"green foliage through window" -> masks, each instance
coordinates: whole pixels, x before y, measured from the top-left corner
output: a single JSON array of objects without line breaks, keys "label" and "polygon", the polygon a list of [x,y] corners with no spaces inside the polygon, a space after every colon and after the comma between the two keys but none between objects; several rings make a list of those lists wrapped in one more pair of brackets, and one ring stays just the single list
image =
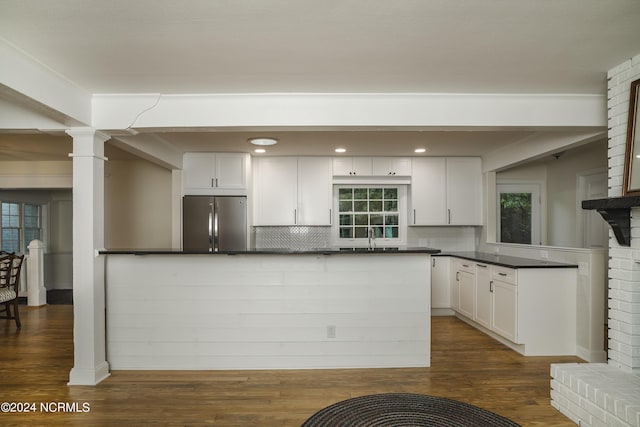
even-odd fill
[{"label": "green foliage through window", "polygon": [[510,243],[531,244],[532,210],[532,193],[500,193],[500,241],[506,243]]}]

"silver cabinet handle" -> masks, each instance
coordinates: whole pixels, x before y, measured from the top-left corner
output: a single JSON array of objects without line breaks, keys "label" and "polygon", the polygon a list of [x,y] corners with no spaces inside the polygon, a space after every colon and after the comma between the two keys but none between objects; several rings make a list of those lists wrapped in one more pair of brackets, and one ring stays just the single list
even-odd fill
[{"label": "silver cabinet handle", "polygon": [[294,209],[294,224],[297,224],[297,209]]},{"label": "silver cabinet handle", "polygon": [[416,209],[413,209],[413,223],[416,224]]},{"label": "silver cabinet handle", "polygon": [[451,209],[447,209],[448,213],[448,224],[451,224]]},{"label": "silver cabinet handle", "polygon": [[329,209],[329,224],[332,225],[332,209]]},{"label": "silver cabinet handle", "polygon": [[490,291],[492,294],[493,290],[493,281],[490,281]]},{"label": "silver cabinet handle", "polygon": [[477,267],[486,268],[487,268],[487,265],[477,264],[476,265]]},{"label": "silver cabinet handle", "polygon": [[507,273],[498,272],[500,273],[497,273],[501,276],[507,276]]}]

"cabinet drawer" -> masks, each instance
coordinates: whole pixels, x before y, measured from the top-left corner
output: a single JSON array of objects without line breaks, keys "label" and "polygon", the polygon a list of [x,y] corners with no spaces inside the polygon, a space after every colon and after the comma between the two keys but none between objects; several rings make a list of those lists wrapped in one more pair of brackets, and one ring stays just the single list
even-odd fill
[{"label": "cabinet drawer", "polygon": [[512,284],[516,284],[517,280],[517,274],[515,269],[508,268],[499,266],[492,266],[492,279],[499,280]]},{"label": "cabinet drawer", "polygon": [[461,260],[459,264],[459,265],[461,271],[465,271],[471,273],[475,273],[475,263],[465,260]]}]

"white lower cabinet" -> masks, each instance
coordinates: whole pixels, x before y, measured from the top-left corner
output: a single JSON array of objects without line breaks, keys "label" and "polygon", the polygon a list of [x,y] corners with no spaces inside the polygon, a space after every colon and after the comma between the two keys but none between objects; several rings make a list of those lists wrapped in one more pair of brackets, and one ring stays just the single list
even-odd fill
[{"label": "white lower cabinet", "polygon": [[431,305],[432,309],[445,309],[449,310],[451,306],[450,277],[450,258],[445,256],[440,257],[432,256],[431,285]]},{"label": "white lower cabinet", "polygon": [[476,263],[476,282],[475,297],[476,303],[474,319],[480,324],[486,328],[491,329],[491,324],[493,305],[492,290],[493,292],[493,285],[491,281],[491,267],[487,264],[480,264]]},{"label": "white lower cabinet", "polygon": [[513,342],[519,343],[517,333],[517,289],[516,285],[497,280],[493,280],[491,284],[492,286],[492,302],[491,325],[490,329]]},{"label": "white lower cabinet", "polygon": [[473,317],[474,303],[475,276],[472,262],[456,258],[451,258],[451,274],[452,278],[451,285],[451,308],[456,311],[466,316]]},{"label": "white lower cabinet", "polygon": [[473,318],[474,314],[475,300],[475,274],[471,273],[467,271],[462,270],[458,272],[459,278],[459,312],[465,316]]},{"label": "white lower cabinet", "polygon": [[450,261],[451,269],[451,307],[462,319],[475,326],[483,328],[495,337],[515,350],[525,355],[576,355],[577,350],[576,337],[576,308],[577,270],[574,266],[525,268],[509,268],[493,264],[477,262],[451,257]]}]

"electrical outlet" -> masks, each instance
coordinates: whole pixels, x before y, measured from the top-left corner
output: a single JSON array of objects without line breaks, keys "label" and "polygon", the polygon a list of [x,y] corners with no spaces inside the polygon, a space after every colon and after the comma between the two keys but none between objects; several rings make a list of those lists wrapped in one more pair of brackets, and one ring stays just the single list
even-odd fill
[{"label": "electrical outlet", "polygon": [[541,249],[540,254],[541,259],[548,259],[549,257],[548,251],[544,250],[542,250]]},{"label": "electrical outlet", "polygon": [[334,325],[328,325],[327,328],[327,338],[336,338],[336,326]]}]

